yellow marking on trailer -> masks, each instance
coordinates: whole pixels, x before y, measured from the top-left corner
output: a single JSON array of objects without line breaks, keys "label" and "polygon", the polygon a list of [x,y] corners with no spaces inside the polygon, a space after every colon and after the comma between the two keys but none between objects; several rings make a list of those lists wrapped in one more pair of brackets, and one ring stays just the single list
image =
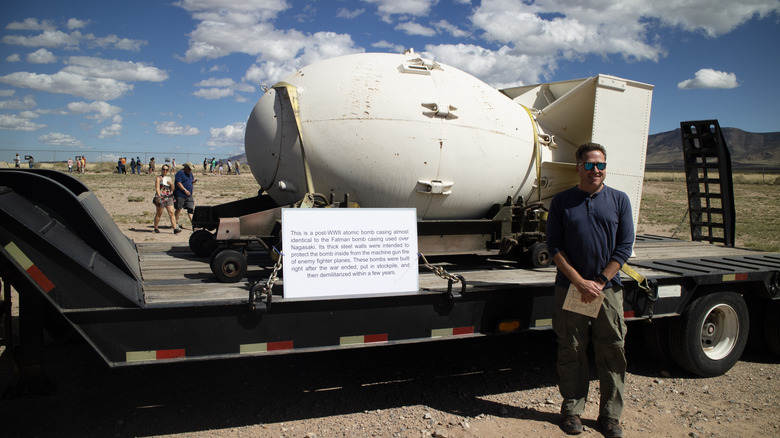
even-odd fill
[{"label": "yellow marking on trailer", "polygon": [[129,362],[156,360],[157,358],[157,354],[156,350],[151,350],[149,351],[138,351],[126,352],[126,361]]},{"label": "yellow marking on trailer", "polygon": [[454,331],[450,328],[447,328],[443,329],[435,329],[431,330],[431,337],[434,338],[441,337],[452,336],[453,332]]},{"label": "yellow marking on trailer", "polygon": [[10,254],[25,271],[29,269],[34,264],[14,242],[10,242],[4,246],[5,250]]},{"label": "yellow marking on trailer", "polygon": [[363,335],[360,335],[356,336],[348,336],[340,337],[340,341],[339,345],[344,345],[363,344],[364,342],[364,337]]},{"label": "yellow marking on trailer", "polygon": [[244,344],[240,345],[240,354],[268,352],[267,343],[254,343],[252,344]]}]

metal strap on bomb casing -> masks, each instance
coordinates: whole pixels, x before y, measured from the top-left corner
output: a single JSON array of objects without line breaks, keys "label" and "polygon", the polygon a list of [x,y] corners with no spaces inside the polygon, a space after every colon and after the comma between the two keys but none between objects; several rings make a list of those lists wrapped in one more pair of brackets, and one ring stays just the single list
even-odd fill
[{"label": "metal strap on bomb casing", "polygon": [[308,193],[315,193],[309,165],[306,157],[302,127],[297,89],[295,86],[285,82],[280,82],[271,87],[275,89],[285,89],[293,112],[298,132],[304,171]]}]

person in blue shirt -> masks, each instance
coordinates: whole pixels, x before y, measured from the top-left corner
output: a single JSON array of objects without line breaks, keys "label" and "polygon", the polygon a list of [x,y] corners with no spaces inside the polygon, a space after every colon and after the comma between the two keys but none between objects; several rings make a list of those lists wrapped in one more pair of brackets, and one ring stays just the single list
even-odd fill
[{"label": "person in blue shirt", "polygon": [[191,162],[186,162],[181,169],[176,173],[175,178],[174,203],[175,209],[175,216],[179,229],[181,229],[181,222],[179,222],[179,216],[182,209],[186,209],[191,223],[194,211],[193,184],[198,181],[194,177],[192,170],[194,166]]},{"label": "person in blue shirt", "polygon": [[[624,192],[605,186],[607,153],[604,147],[596,143],[588,143],[579,147],[576,153],[576,171],[579,177],[578,185],[556,195],[551,202],[546,227],[547,245],[557,267],[553,328],[558,340],[558,360],[559,387],[562,397],[563,430],[570,435],[582,432],[581,416],[584,411],[589,385],[588,359],[586,353],[588,342],[593,342],[601,393],[598,423],[606,437],[622,437],[619,421],[622,415],[626,365],[624,345],[626,330],[623,311],[623,296],[619,270],[631,255],[634,238],[632,211],[628,196]],[[585,302],[591,302],[603,294],[604,298],[597,317],[593,318],[563,309],[564,300],[570,288]]]}]

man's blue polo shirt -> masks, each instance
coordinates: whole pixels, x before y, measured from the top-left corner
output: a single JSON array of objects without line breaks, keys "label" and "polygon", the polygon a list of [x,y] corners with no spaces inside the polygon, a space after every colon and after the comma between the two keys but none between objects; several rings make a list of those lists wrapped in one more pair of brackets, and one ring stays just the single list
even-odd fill
[{"label": "man's blue polo shirt", "polygon": [[[571,264],[583,278],[594,281],[611,260],[616,260],[622,266],[630,257],[634,240],[634,230],[630,200],[624,192],[606,186],[592,196],[576,187],[556,194],[551,203],[546,226],[547,246],[552,256],[563,250]],[[555,285],[568,288],[571,281],[558,269]],[[619,274],[612,279],[611,284],[621,285]]]}]

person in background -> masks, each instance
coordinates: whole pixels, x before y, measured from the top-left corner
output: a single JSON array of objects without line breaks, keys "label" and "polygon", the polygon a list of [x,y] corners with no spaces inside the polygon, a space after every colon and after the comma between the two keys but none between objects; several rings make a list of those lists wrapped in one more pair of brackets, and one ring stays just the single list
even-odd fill
[{"label": "person in background", "polygon": [[156,214],[154,220],[154,232],[159,233],[159,223],[163,210],[167,210],[171,221],[171,225],[175,235],[181,232],[177,225],[174,208],[173,187],[173,182],[169,174],[169,166],[166,164],[161,167],[161,175],[157,176],[155,184],[155,196]]},{"label": "person in background", "polygon": [[176,173],[175,180],[174,200],[175,206],[175,216],[180,229],[179,215],[182,209],[186,209],[191,223],[194,211],[193,185],[197,180],[192,172],[194,165],[190,162],[186,162],[180,171]]},{"label": "person in background", "polygon": [[[580,434],[583,430],[580,417],[584,411],[589,389],[588,343],[592,341],[599,378],[600,396],[598,423],[605,437],[623,437],[619,421],[623,411],[626,362],[624,345],[626,332],[624,317],[623,294],[619,271],[631,255],[634,238],[634,228],[630,200],[624,192],[604,185],[607,153],[604,147],[596,143],[586,143],[577,148],[575,169],[579,178],[578,185],[555,195],[551,202],[546,227],[548,247],[557,267],[554,296],[553,328],[558,340],[558,355],[557,364],[560,392],[562,396],[563,431],[569,434]],[[597,317],[593,318],[562,309],[567,293],[574,294],[582,301],[587,303],[604,296]]]},{"label": "person in background", "polygon": [[154,173],[155,169],[155,158],[153,157],[152,156],[149,162],[148,173],[150,174]]},{"label": "person in background", "polygon": [[15,168],[20,168],[20,157],[18,153],[16,153],[14,160]]},{"label": "person in background", "polygon": [[86,161],[85,156],[82,156],[81,159],[81,164],[82,164],[81,168],[81,172],[83,175],[86,171]]},{"label": "person in background", "polygon": [[176,171],[176,162],[175,158],[172,158],[171,161],[171,173],[177,172]]},{"label": "person in background", "polygon": [[73,167],[73,160],[69,157],[68,161],[67,159],[68,173],[72,173]]},{"label": "person in background", "polygon": [[206,158],[204,158],[203,165],[203,173],[206,174],[207,169],[208,159]]},{"label": "person in background", "polygon": [[231,160],[228,158],[226,163],[227,173],[228,175],[231,174],[232,168]]},{"label": "person in background", "polygon": [[131,157],[130,166],[131,170],[131,174],[135,174],[136,168],[136,163],[135,159]]},{"label": "person in background", "polygon": [[28,160],[29,168],[32,169],[34,168],[34,160],[33,156],[30,155]]},{"label": "person in background", "polygon": [[237,158],[235,162],[235,173],[236,175],[240,175],[240,162],[238,158]]}]

